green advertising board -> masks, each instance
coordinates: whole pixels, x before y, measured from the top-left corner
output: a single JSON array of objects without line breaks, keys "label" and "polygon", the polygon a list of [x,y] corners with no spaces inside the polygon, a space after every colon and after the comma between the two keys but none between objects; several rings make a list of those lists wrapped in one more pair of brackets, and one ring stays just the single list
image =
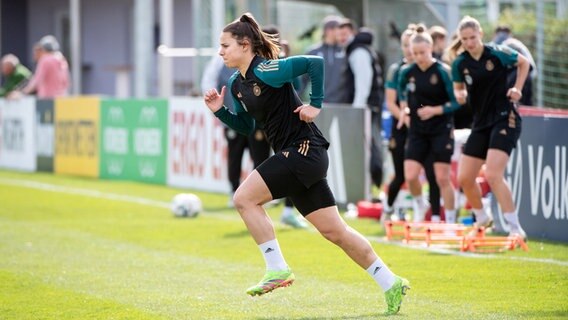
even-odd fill
[{"label": "green advertising board", "polygon": [[100,159],[100,177],[108,179],[119,179],[140,181],[154,183],[165,184],[166,180],[167,142],[167,100],[101,100]]}]

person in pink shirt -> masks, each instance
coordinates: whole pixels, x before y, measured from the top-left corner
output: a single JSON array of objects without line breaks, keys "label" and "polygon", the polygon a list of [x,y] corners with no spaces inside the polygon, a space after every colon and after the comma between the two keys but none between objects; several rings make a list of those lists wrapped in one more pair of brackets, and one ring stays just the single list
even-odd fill
[{"label": "person in pink shirt", "polygon": [[54,36],[49,35],[42,38],[34,48],[34,56],[37,60],[37,66],[34,75],[26,87],[22,91],[23,94],[30,94],[35,91],[38,98],[52,98],[60,96],[64,96],[68,94],[69,80],[69,69],[67,61],[63,55],[59,50],[59,44]]}]

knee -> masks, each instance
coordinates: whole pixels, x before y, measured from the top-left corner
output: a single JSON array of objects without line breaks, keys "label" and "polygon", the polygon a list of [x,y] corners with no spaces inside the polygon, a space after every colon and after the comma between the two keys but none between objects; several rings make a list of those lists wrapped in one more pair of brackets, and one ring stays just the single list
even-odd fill
[{"label": "knee", "polygon": [[328,230],[324,230],[320,231],[320,232],[325,239],[337,245],[341,245],[343,238],[344,238],[345,230],[341,229],[330,229]]},{"label": "knee", "polygon": [[250,199],[246,192],[241,191],[243,190],[237,189],[233,196],[233,201],[235,208],[240,213],[246,212],[247,210],[246,209],[250,207],[253,203]]},{"label": "knee", "polygon": [[485,178],[488,184],[493,187],[494,186],[497,184],[501,183],[503,181],[503,177],[501,174],[490,171],[486,171],[485,174]]},{"label": "knee", "polygon": [[449,176],[445,175],[445,176],[436,177],[436,182],[440,188],[447,187],[450,183],[450,181]]},{"label": "knee", "polygon": [[475,185],[475,177],[473,178],[467,175],[461,174],[461,172],[458,176],[457,180],[459,184],[462,188],[470,188]]},{"label": "knee", "polygon": [[407,171],[409,171],[408,169],[404,176],[405,180],[406,181],[410,183],[416,183],[420,180],[418,180],[418,175],[416,175]]}]

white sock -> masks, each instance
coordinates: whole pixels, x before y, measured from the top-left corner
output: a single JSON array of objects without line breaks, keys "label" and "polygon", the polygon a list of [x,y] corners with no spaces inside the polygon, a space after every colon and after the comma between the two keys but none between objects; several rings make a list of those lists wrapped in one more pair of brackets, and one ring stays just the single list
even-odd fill
[{"label": "white sock", "polygon": [[476,218],[476,220],[478,223],[482,223],[489,219],[488,215],[485,212],[483,208],[479,209],[472,209],[473,212]]},{"label": "white sock", "polygon": [[267,242],[263,243],[259,245],[259,249],[260,249],[265,261],[267,270],[274,271],[287,270],[288,266],[284,259],[278,243],[277,239],[274,239]]},{"label": "white sock", "polygon": [[456,223],[456,211],[455,209],[453,210],[445,210],[445,213],[446,223]]},{"label": "white sock", "polygon": [[377,283],[385,292],[391,288],[395,282],[395,276],[385,263],[381,259],[380,257],[377,257],[377,260],[373,263],[371,265],[366,271]]},{"label": "white sock", "polygon": [[421,222],[424,220],[424,216],[425,212],[423,212],[424,210],[425,204],[422,195],[421,195],[413,197],[412,203],[413,209],[414,222]]},{"label": "white sock", "polygon": [[419,196],[413,196],[413,203],[414,203],[419,206],[423,206],[425,205],[423,196],[421,195],[417,195]]},{"label": "white sock", "polygon": [[293,207],[289,207],[285,206],[283,209],[281,217],[282,218],[288,217],[292,215],[293,213]]},{"label": "white sock", "polygon": [[512,230],[515,230],[520,229],[520,223],[518,218],[518,214],[515,212],[506,212],[508,213],[503,213],[503,215],[505,219],[509,224]]}]

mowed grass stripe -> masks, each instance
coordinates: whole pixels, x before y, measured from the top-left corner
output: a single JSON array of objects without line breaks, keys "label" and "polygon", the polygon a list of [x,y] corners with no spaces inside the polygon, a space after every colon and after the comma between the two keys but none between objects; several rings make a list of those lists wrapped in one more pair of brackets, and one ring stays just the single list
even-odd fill
[{"label": "mowed grass stripe", "polygon": [[130,306],[120,304],[114,301],[96,298],[90,295],[82,294],[50,285],[28,274],[18,274],[0,270],[0,318],[4,320],[12,320],[71,319],[71,318],[87,320],[106,319],[142,320],[149,319],[167,319],[156,314],[150,314]]}]

